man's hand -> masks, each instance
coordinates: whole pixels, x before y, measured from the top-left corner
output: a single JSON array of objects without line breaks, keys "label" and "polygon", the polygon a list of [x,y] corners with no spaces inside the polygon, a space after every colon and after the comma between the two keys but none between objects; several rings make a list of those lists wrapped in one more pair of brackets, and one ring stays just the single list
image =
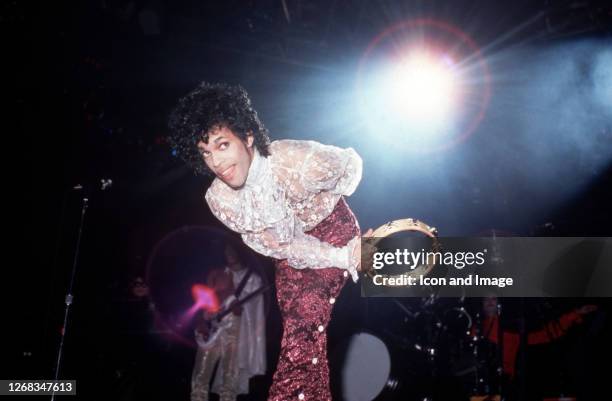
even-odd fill
[{"label": "man's hand", "polygon": [[242,311],[242,307],[241,305],[237,305],[238,301],[234,301],[230,307],[231,310],[234,315],[239,316],[241,315]]}]

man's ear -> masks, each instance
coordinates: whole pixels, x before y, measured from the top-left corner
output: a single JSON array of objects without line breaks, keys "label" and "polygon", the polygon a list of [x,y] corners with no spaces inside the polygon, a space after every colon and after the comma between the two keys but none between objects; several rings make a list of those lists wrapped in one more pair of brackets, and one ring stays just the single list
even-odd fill
[{"label": "man's ear", "polygon": [[247,134],[246,141],[246,143],[248,147],[252,147],[254,143],[254,138],[253,133],[249,131]]}]

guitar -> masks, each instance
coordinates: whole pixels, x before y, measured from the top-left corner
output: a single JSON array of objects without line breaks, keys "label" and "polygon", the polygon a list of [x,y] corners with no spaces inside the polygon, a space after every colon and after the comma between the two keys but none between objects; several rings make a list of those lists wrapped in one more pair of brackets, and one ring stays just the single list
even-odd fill
[{"label": "guitar", "polygon": [[196,341],[199,347],[206,349],[210,349],[214,344],[224,330],[229,327],[230,321],[229,319],[224,320],[225,317],[236,310],[256,296],[268,290],[272,287],[272,283],[261,287],[251,293],[240,299],[236,299],[233,295],[234,300],[230,302],[228,306],[221,311],[216,313],[207,319],[202,319],[202,321],[198,323],[195,333]]}]

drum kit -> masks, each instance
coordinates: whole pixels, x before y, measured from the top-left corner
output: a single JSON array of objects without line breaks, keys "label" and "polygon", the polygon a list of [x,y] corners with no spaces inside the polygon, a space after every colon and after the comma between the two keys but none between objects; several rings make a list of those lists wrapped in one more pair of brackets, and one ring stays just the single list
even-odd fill
[{"label": "drum kit", "polygon": [[484,351],[481,339],[471,331],[477,322],[462,300],[447,298],[418,299],[412,306],[393,298],[389,303],[397,305],[397,314],[404,316],[400,323],[393,325],[372,319],[371,323],[349,337],[341,347],[345,352],[341,376],[343,400],[350,401],[390,400],[459,400],[457,394],[465,394],[466,401],[473,394],[480,393],[487,388],[494,391],[489,372],[497,370],[497,366],[491,366],[489,350]]},{"label": "drum kit", "polygon": [[[433,293],[421,298],[391,298],[370,300],[388,314],[389,309],[396,312],[390,320],[386,314],[383,318],[381,313],[369,313],[373,316],[355,333],[344,341],[337,349],[342,356],[332,354],[332,358],[342,359],[341,386],[342,398],[346,401],[395,400],[409,401],[444,400],[467,400],[482,392],[495,393],[497,382],[488,372],[502,372],[497,366],[498,362],[483,350],[484,344],[474,330],[478,323],[480,303],[474,304],[467,298],[442,298]],[[383,237],[403,231],[415,231],[432,238],[432,248],[439,247],[436,229],[414,219],[404,219],[387,223],[374,231],[374,237]],[[433,266],[426,264],[416,269],[420,274],[428,274]]]}]

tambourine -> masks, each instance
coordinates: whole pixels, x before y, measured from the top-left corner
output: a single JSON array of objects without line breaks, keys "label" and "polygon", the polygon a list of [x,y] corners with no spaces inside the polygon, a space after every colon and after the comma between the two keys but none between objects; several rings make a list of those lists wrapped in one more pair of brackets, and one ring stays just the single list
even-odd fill
[{"label": "tambourine", "polygon": [[[438,233],[436,228],[428,225],[418,220],[410,218],[394,220],[382,225],[372,232],[372,238],[367,238],[366,241],[370,246],[376,247],[376,245],[381,239],[400,232],[416,231],[432,238],[432,252],[438,252],[441,247],[437,237]],[[435,265],[435,257],[428,257],[426,263],[415,268],[409,273],[405,275],[411,276],[428,275]],[[371,278],[374,274],[374,269],[371,266],[366,272]]]}]

